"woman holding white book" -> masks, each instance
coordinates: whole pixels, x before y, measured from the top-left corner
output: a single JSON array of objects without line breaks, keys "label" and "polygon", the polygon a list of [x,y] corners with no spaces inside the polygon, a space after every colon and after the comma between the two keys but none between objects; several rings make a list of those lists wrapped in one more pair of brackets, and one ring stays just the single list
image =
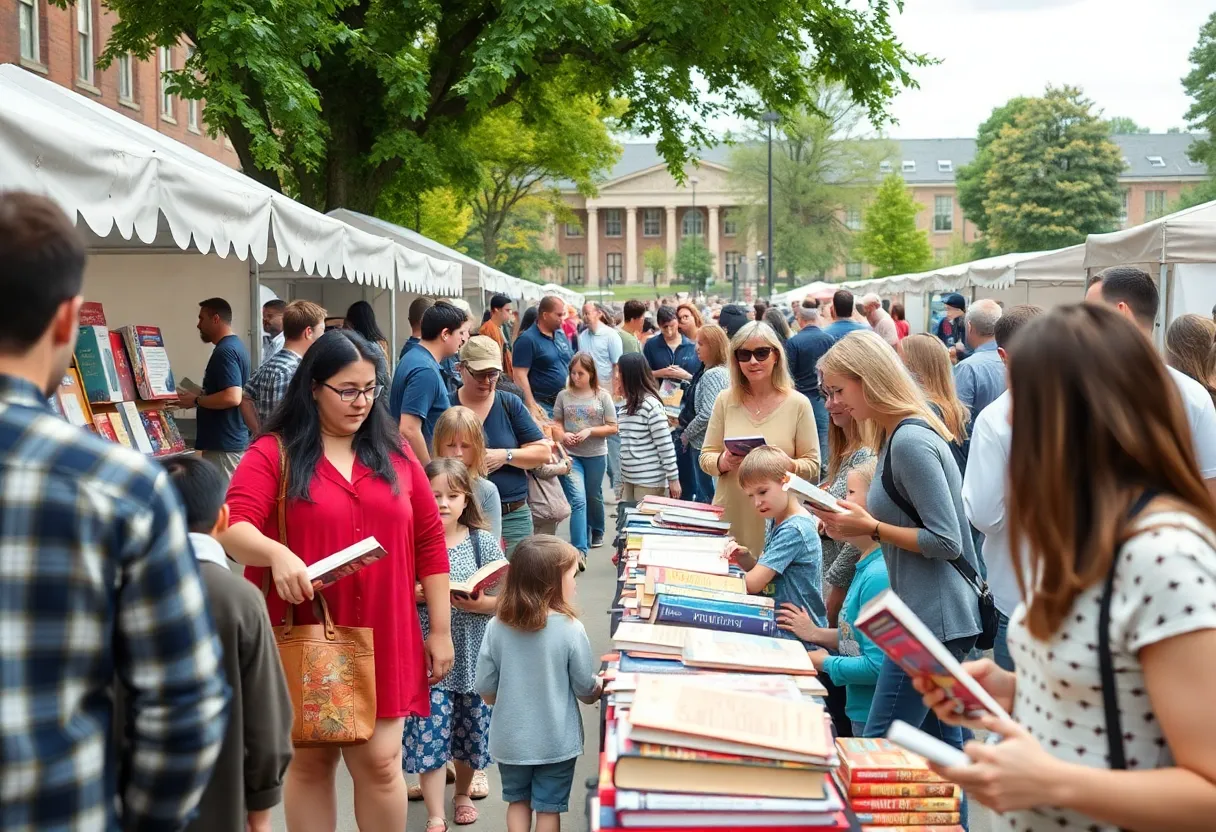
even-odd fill
[{"label": "woman holding white book", "polygon": [[[978,725],[1003,737],[998,745],[967,744],[973,764],[941,771],[976,799],[1000,813],[1007,828],[1039,832],[1211,830],[1216,812],[1216,724],[1211,695],[1216,685],[1216,507],[1197,465],[1187,420],[1172,379],[1148,339],[1114,311],[1099,306],[1060,307],[1026,324],[1008,361],[1012,414],[1007,520],[1023,596],[1009,623],[1008,640],[1016,671],[1010,674],[987,660],[963,665],[1015,720],[983,719]],[[923,697],[943,721],[958,721],[936,692]]]}]

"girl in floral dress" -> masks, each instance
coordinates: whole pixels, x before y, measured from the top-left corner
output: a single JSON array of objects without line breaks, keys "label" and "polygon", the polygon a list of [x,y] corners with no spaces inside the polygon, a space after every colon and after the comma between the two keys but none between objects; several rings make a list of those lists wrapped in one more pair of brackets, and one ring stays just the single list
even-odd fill
[{"label": "girl in floral dress", "polygon": [[[431,689],[429,717],[408,717],[403,733],[404,766],[407,773],[418,774],[428,815],[427,830],[447,829],[444,796],[447,763],[455,761],[454,821],[458,826],[474,823],[479,815],[469,794],[474,775],[492,764],[487,745],[491,710],[474,690],[476,662],[485,630],[497,607],[497,598],[485,592],[471,597],[452,595],[452,636],[456,657],[450,674]],[[472,480],[464,463],[457,458],[436,458],[425,468],[444,528],[452,581],[464,580],[490,561],[505,559],[500,543],[490,532],[474,495]],[[429,622],[425,606],[417,607],[424,633],[428,632]]]}]

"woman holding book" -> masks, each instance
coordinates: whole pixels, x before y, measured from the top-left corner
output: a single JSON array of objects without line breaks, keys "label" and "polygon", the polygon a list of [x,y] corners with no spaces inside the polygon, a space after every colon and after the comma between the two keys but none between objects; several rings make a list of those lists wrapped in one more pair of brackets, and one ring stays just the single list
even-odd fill
[{"label": "woman holding book", "polygon": [[[838,401],[855,419],[874,422],[881,442],[875,481],[868,494],[867,508],[845,501],[845,514],[816,511],[829,535],[837,540],[867,536],[882,545],[892,588],[933,633],[959,660],[971,650],[981,629],[977,592],[961,572],[979,569],[961,498],[961,475],[948,445],[955,437],[935,414],[905,367],[882,338],[871,332],[853,332],[836,343],[819,362],[826,397]],[[957,726],[943,725],[927,710],[900,666],[887,659],[881,668],[864,736],[882,737],[893,720],[900,719],[961,749],[964,734]]]},{"label": "woman holding book", "polygon": [[[963,665],[1013,718],[1012,722],[985,716],[979,725],[1004,737],[1000,744],[966,746],[975,764],[941,772],[980,802],[1002,813],[1012,829],[1036,831],[1209,830],[1216,815],[1216,724],[1210,704],[1216,676],[1216,507],[1197,466],[1190,430],[1173,381],[1149,341],[1119,314],[1101,306],[1063,306],[1026,324],[1007,363],[1013,402],[1008,501],[1008,526],[1024,599],[1010,619],[1008,641],[1017,671],[1007,672],[986,660]],[[938,693],[926,693],[924,701],[945,721],[958,722]]]},{"label": "woman holding book", "polygon": [[732,340],[729,364],[731,384],[715,401],[699,459],[700,468],[706,473],[718,477],[713,503],[725,507],[723,519],[730,522],[735,540],[754,555],[763,551],[765,540],[764,522],[738,484],[737,470],[744,457],[726,449],[725,439],[762,436],[765,444],[780,448],[792,459],[792,472],[813,482],[817,480],[819,469],[818,438],[814,414],[810,402],[793,388],[781,342],[769,324],[754,321],[743,325]]},{"label": "woman holding book", "polygon": [[[268,590],[267,607],[273,623],[283,621],[288,604],[293,604],[296,623],[316,623],[306,566],[374,535],[386,556],[326,588],[324,596],[336,625],[372,628],[375,647],[376,721],[373,737],[362,746],[298,748],[286,776],[284,801],[288,827],[292,832],[333,831],[337,818],[335,777],[340,755],[354,779],[361,830],[399,832],[406,824],[406,787],[401,771],[401,738],[405,716],[429,714],[430,685],[442,680],[453,664],[447,548],[436,504],[422,467],[405,451],[387,410],[374,404],[383,387],[377,383],[378,350],[352,330],[327,332],[309,349],[264,433],[248,450],[234,474],[228,494],[232,525],[220,541],[229,555],[246,566],[246,578]],[[424,642],[413,599],[415,581],[422,585],[431,630]],[[286,539],[280,539],[277,495],[286,480]]]}]

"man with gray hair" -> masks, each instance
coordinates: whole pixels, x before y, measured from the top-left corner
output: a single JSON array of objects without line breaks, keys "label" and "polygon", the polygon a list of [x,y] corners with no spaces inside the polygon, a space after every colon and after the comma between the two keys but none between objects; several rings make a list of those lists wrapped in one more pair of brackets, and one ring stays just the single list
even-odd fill
[{"label": "man with gray hair", "polygon": [[955,367],[955,376],[958,398],[969,412],[972,425],[983,409],[1003,393],[1006,387],[1006,374],[995,340],[996,325],[1002,314],[1002,309],[996,301],[989,299],[982,299],[972,303],[965,315],[966,341],[974,352]]},{"label": "man with gray hair", "polygon": [[862,298],[859,305],[862,312],[874,331],[893,347],[897,345],[899,340],[898,332],[894,321],[886,310],[882,306],[881,298],[876,293],[869,293]]}]

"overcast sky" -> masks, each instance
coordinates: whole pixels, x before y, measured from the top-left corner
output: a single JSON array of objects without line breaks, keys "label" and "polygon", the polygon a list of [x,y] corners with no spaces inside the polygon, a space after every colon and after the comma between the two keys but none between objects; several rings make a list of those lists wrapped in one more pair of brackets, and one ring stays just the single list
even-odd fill
[{"label": "overcast sky", "polygon": [[1197,43],[1199,28],[1216,7],[1211,0],[937,0],[906,0],[904,14],[893,19],[897,34],[908,49],[938,57],[942,64],[915,72],[921,88],[901,93],[891,107],[899,123],[887,129],[895,138],[970,137],[992,109],[1016,95],[1039,95],[1048,83],[1077,85],[1108,116],[1128,116],[1157,132],[1185,124],[1183,116],[1190,103],[1179,82],[1189,69],[1188,55]]}]

